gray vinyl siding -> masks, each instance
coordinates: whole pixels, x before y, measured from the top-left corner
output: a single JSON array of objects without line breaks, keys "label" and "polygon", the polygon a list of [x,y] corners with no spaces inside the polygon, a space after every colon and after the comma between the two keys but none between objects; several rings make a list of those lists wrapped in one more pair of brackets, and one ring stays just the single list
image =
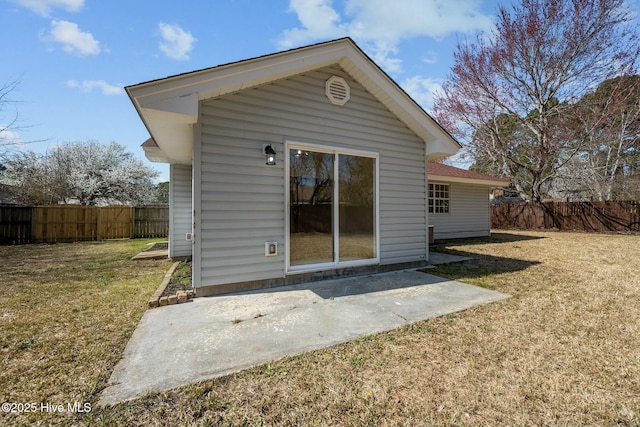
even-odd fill
[{"label": "gray vinyl siding", "polygon": [[170,167],[170,215],[171,221],[170,225],[169,250],[169,257],[192,256],[192,242],[186,239],[186,234],[192,232],[192,169],[190,165],[171,164]]},{"label": "gray vinyl siding", "polygon": [[[337,66],[202,102],[200,115],[201,147],[195,158],[201,169],[201,212],[199,229],[201,252],[201,286],[205,286],[285,277],[285,192],[289,190],[285,180],[285,141],[375,152],[379,153],[380,235],[380,263],[387,264],[425,260],[427,250],[426,237],[425,147],[421,140],[372,96]],[[343,76],[351,88],[351,100],[344,106],[332,105],[325,95],[325,81],[333,75]],[[266,166],[261,146],[270,142],[276,151],[277,166]],[[268,241],[278,242],[278,256],[264,257],[264,244]]]},{"label": "gray vinyl siding", "polygon": [[[490,236],[489,187],[481,185],[474,185],[459,183],[449,183],[449,187],[450,209],[448,214],[429,214],[429,223],[434,226],[434,239],[441,239],[475,237]],[[438,181],[430,181],[430,183],[446,184],[446,182]]]}]

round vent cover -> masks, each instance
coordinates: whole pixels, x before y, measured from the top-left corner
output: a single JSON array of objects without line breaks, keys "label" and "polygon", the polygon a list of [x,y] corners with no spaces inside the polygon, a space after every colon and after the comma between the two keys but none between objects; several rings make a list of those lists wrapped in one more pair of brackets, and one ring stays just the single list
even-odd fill
[{"label": "round vent cover", "polygon": [[333,104],[338,105],[344,105],[349,101],[350,97],[350,88],[347,83],[343,78],[337,76],[333,76],[326,81],[326,96]]}]

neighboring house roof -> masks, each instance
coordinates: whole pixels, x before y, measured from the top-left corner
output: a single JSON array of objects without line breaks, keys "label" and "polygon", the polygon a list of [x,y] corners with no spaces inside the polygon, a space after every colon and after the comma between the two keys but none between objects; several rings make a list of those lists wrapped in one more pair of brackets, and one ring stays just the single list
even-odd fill
[{"label": "neighboring house roof", "polygon": [[429,180],[440,180],[450,182],[457,182],[473,184],[478,184],[492,186],[505,186],[509,184],[511,180],[495,177],[480,173],[451,166],[436,162],[428,162],[427,168]]},{"label": "neighboring house roof", "polygon": [[331,41],[173,76],[126,87],[126,91],[162,154],[162,159],[154,147],[147,147],[152,151],[150,160],[186,164],[191,162],[193,143],[192,125],[198,121],[198,101],[219,97],[231,93],[337,64],[380,102],[426,143],[426,154],[428,158],[435,160],[454,154],[460,147],[459,143],[416,103],[405,91],[378,66],[348,37]]},{"label": "neighboring house roof", "polygon": [[145,148],[159,148],[159,147],[153,138],[148,138],[141,146]]}]

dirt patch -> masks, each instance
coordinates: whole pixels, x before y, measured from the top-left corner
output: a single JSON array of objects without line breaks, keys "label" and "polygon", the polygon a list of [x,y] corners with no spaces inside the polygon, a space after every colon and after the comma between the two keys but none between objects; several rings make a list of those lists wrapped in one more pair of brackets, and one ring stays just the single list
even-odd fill
[{"label": "dirt patch", "polygon": [[145,250],[145,252],[151,251],[155,251],[168,250],[168,242],[156,242],[148,245],[148,246]]},{"label": "dirt patch", "polygon": [[192,265],[191,261],[182,261],[177,267],[174,272],[171,278],[170,282],[163,292],[162,296],[168,296],[177,294],[178,291],[186,291],[193,290],[191,277],[192,279]]}]

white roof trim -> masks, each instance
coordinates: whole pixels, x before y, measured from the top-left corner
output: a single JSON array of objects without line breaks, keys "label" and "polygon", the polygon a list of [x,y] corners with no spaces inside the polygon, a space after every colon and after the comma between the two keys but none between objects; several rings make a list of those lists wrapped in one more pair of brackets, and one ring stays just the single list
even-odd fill
[{"label": "white roof trim", "polygon": [[198,120],[198,101],[212,98],[336,64],[340,66],[372,94],[422,139],[426,142],[426,155],[430,159],[452,155],[460,148],[459,144],[417,104],[349,38],[310,46],[175,76],[127,87],[126,91],[150,133],[170,162],[187,163],[191,161],[193,138],[192,126]]},{"label": "white roof trim", "polygon": [[144,151],[146,157],[149,161],[153,162],[166,163],[170,162],[169,160],[159,147],[142,147]]}]

